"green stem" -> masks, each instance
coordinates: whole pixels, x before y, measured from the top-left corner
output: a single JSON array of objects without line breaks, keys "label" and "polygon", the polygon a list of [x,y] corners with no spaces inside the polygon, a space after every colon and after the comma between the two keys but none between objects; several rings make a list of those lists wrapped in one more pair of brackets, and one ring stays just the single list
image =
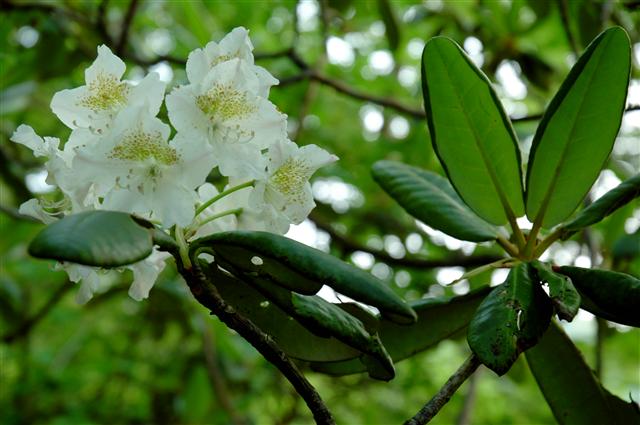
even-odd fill
[{"label": "green stem", "polygon": [[541,228],[542,219],[535,221],[531,230],[528,236],[527,242],[524,248],[523,253],[523,258],[531,259],[534,251],[536,247],[537,236]]},{"label": "green stem", "polygon": [[192,266],[191,261],[189,257],[189,252],[188,245],[185,238],[182,227],[176,226],[175,229],[175,237],[178,244],[180,258],[183,264],[185,269],[190,270]]},{"label": "green stem", "polygon": [[560,238],[563,228],[558,228],[541,241],[539,245],[535,249],[533,253],[533,257],[536,258],[540,257],[549,247],[551,244]]},{"label": "green stem", "polygon": [[519,251],[518,253],[518,248],[514,245],[508,240],[502,236],[498,236],[496,240],[499,245],[502,246],[505,251],[509,254],[514,257],[518,257]]},{"label": "green stem", "polygon": [[517,224],[515,217],[511,211],[509,210],[507,214],[508,221],[515,237],[516,245],[519,251],[522,251],[525,246],[525,238],[521,230]]},{"label": "green stem", "polygon": [[198,227],[200,227],[206,224],[219,218],[231,215],[238,215],[243,212],[243,208],[234,208],[236,209],[231,209],[223,211],[217,214],[215,214],[203,220],[198,223]]},{"label": "green stem", "polygon": [[477,275],[483,272],[494,268],[507,267],[506,264],[509,262],[515,260],[512,258],[504,258],[497,261],[475,268],[464,274],[459,278],[447,284],[447,285],[451,285],[461,281]]},{"label": "green stem", "polygon": [[255,179],[250,181],[246,182],[233,187],[227,189],[210,199],[201,205],[196,209],[195,216],[197,216],[218,200],[228,195],[244,188],[253,186],[255,183]]}]

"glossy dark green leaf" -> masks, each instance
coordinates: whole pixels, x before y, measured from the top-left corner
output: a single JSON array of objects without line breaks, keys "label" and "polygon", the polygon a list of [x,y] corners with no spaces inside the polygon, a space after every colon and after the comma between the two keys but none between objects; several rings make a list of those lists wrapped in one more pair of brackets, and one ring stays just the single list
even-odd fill
[{"label": "glossy dark green leaf", "polygon": [[435,37],[426,44],[422,59],[422,83],[425,107],[429,129],[433,146],[455,189],[471,209],[488,222],[498,225],[505,224],[509,216],[514,218],[524,214],[520,157],[517,139],[510,122],[489,80],[473,63],[456,43],[446,37]]},{"label": "glossy dark green leaf", "polygon": [[552,307],[549,299],[535,279],[526,263],[521,263],[511,270],[507,279],[504,283],[494,288],[478,308],[469,325],[467,336],[469,346],[482,363],[499,375],[506,373],[515,361],[520,353],[535,345],[548,327],[552,313]]},{"label": "glossy dark green leaf", "polygon": [[363,352],[359,359],[365,365],[371,377],[375,379],[386,380],[394,379],[395,372],[392,360],[386,351],[377,334],[369,335],[362,322],[336,305],[328,302],[317,296],[306,296],[293,293],[292,300],[297,313],[310,319],[316,320],[319,325],[328,327],[336,338]]},{"label": "glossy dark green leaf", "polygon": [[378,9],[383,22],[385,26],[385,32],[389,45],[389,49],[392,51],[396,51],[398,47],[400,39],[400,31],[396,17],[389,0],[378,0]]},{"label": "glossy dark green leaf", "polygon": [[324,283],[338,292],[353,299],[378,308],[383,316],[399,323],[413,323],[416,317],[414,312],[404,301],[382,282],[365,271],[350,265],[330,255],[280,235],[264,232],[235,231],[218,233],[201,239],[193,243],[193,249],[203,246],[210,247],[218,257],[245,273],[251,273],[267,277],[279,285],[307,295],[317,292]]},{"label": "glossy dark green leaf", "polygon": [[29,246],[29,253],[35,257],[72,262],[90,266],[105,267],[117,267],[137,262],[151,254],[153,246],[151,232],[140,225],[128,214],[120,212],[106,211],[90,211],[67,216],[60,220],[49,225],[36,236]]},{"label": "glossy dark green leaf", "polygon": [[586,227],[597,223],[634,199],[640,196],[640,173],[631,178],[624,181],[615,188],[611,190],[584,209],[577,214],[576,217],[561,226],[561,239],[566,240],[578,231]]},{"label": "glossy dark green leaf", "polygon": [[332,337],[321,337],[309,331],[274,303],[270,301],[258,291],[244,282],[212,266],[202,266],[223,298],[240,313],[249,319],[261,329],[270,335],[274,340],[287,354],[296,359],[308,361],[337,361],[351,358],[360,355],[359,351],[343,343]]},{"label": "glossy dark green leaf", "polygon": [[617,26],[604,32],[591,43],[575,65],[547,109],[534,136],[527,173],[526,212],[531,221],[540,223],[545,227],[551,227],[565,219],[575,210],[594,182],[610,152],[619,128],[625,103],[630,67],[630,43],[626,32]]},{"label": "glossy dark green leaf", "polygon": [[[287,245],[285,241],[284,253],[282,248],[268,255],[264,254],[265,250],[261,249],[260,242],[251,237],[246,241],[239,243],[227,243],[223,241],[196,241],[192,247],[204,245],[214,249],[217,262],[229,264],[245,273],[252,273],[262,276],[268,276],[275,282],[283,287],[302,294],[311,295],[315,294],[323,287],[323,282],[313,278],[306,273],[302,273],[292,266],[286,253]],[[221,234],[213,235],[217,238]],[[263,235],[268,239],[268,235]]]},{"label": "glossy dark green leaf", "polygon": [[579,294],[572,283],[570,278],[565,275],[555,273],[548,264],[538,261],[534,261],[530,263],[535,270],[541,282],[546,282],[549,288],[549,295],[557,313],[560,318],[571,322],[580,308],[581,299]]},{"label": "glossy dark green leaf", "polygon": [[[411,307],[415,310],[418,316],[417,322],[408,326],[399,325],[384,319],[380,321],[379,330],[380,339],[395,363],[434,346],[443,340],[454,337],[464,331],[479,305],[487,294],[492,290],[488,286],[463,296],[451,297],[442,297],[415,301],[410,303]],[[364,366],[356,357],[349,360],[330,362],[313,362],[310,366],[315,371],[335,376],[340,376],[366,371]]]},{"label": "glossy dark green leaf", "polygon": [[583,301],[581,307],[608,320],[635,327],[640,327],[640,315],[638,309],[640,305],[640,280],[627,274],[603,270],[566,266],[554,268],[557,272],[570,277],[575,287],[579,292]]},{"label": "glossy dark green leaf", "polygon": [[[356,349],[360,352],[359,359],[365,366],[372,378],[384,380],[391,380],[395,375],[393,363],[382,344],[377,334],[370,334],[362,321],[355,316],[348,313],[348,311],[317,296],[308,296],[297,294],[279,286],[265,277],[257,277],[246,274],[238,277],[251,285],[270,301],[274,303],[308,330],[320,337],[334,337],[345,344]],[[360,310],[358,315],[366,314]]]},{"label": "glossy dark green leaf", "polygon": [[452,187],[448,180],[434,173],[415,167],[392,161],[377,161],[372,168],[372,174],[377,183],[405,209],[411,215],[432,227],[459,239],[476,242],[495,240],[498,235],[498,229],[484,221],[469,209]]},{"label": "glossy dark green leaf", "polygon": [[637,424],[640,420],[640,415],[637,409],[633,404],[625,402],[607,392],[599,383],[580,352],[557,324],[553,323],[536,346],[526,352],[527,361],[541,391],[560,425],[598,425],[607,424],[616,425]]}]

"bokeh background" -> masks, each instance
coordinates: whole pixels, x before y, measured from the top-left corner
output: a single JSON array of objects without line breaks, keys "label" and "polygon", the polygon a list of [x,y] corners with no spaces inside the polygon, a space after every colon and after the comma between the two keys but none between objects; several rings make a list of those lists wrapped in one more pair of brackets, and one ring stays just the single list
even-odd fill
[{"label": "bokeh background", "polygon": [[[27,244],[43,226],[16,214],[20,204],[35,195],[51,196],[41,164],[28,150],[8,140],[18,124],[28,123],[40,134],[66,139],[70,133],[49,110],[54,92],[84,84],[84,69],[95,59],[97,45],[107,44],[127,62],[126,79],[139,80],[149,71],[158,72],[169,88],[186,82],[184,62],[189,52],[223,36],[237,25],[249,28],[258,62],[282,81],[272,90],[271,100],[289,116],[289,136],[301,145],[314,143],[338,155],[341,161],[320,171],[312,181],[318,206],[307,221],[290,229],[289,236],[349,261],[384,280],[406,299],[461,294],[482,285],[500,283],[507,275],[499,269],[447,286],[483,257],[501,253],[490,245],[458,241],[413,220],[372,181],[369,169],[377,159],[394,159],[442,173],[431,147],[422,110],[420,58],[425,41],[438,34],[456,39],[493,81],[518,134],[525,158],[541,113],[588,42],[610,24],[624,26],[632,39],[634,61],[627,110],[611,157],[589,196],[592,201],[640,169],[640,3],[636,1],[545,0],[463,1],[360,1],[338,0],[265,1],[0,1],[0,402],[0,424],[122,423],[305,424],[312,418],[287,382],[242,339],[195,302],[172,266],[166,269],[147,301],[135,302],[125,294],[132,277],[104,275],[99,295],[83,307],[74,303],[75,288],[51,262],[33,260],[26,252]],[[465,340],[453,340],[397,364],[397,377],[389,383],[372,382],[365,374],[334,378],[306,372],[341,424],[397,424],[409,418],[431,397],[469,354]],[[502,379],[482,367],[433,421],[437,424],[493,424],[556,423],[522,358]],[[563,325],[608,389],[624,399],[640,400],[640,330],[597,320],[583,310],[572,323]],[[586,233],[553,246],[545,257],[561,265],[596,266],[640,275],[640,205],[632,202]],[[323,295],[336,299],[329,289]]]}]

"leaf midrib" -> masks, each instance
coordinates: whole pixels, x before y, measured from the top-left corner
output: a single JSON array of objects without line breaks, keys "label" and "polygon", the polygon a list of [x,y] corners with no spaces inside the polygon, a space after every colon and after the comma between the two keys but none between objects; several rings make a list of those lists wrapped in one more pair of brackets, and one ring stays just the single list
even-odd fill
[{"label": "leaf midrib", "polygon": [[413,175],[420,179],[427,186],[433,191],[441,193],[441,195],[455,207],[458,212],[463,214],[468,215],[470,211],[465,209],[461,204],[460,206],[460,201],[454,198],[448,193],[444,190],[439,188],[434,184],[425,178],[420,175],[419,172],[410,169],[409,172]]},{"label": "leaf midrib", "polygon": [[[567,158],[567,152],[571,144],[570,141],[573,137],[577,126],[578,119],[576,118],[571,125],[571,129],[564,147],[558,163],[553,173],[552,179],[547,187],[547,190],[539,209],[534,219],[534,223],[542,223],[552,195],[554,191],[552,189],[556,184],[564,164]],[[585,104],[585,99],[587,98],[590,86],[597,73],[597,71],[601,66],[603,54],[601,52],[594,67],[596,67],[589,78],[584,94],[580,100],[580,105],[576,116],[580,117]],[[570,90],[574,87],[580,76],[578,76],[573,83],[571,87],[563,98],[553,115],[553,119],[569,94]],[[605,49],[609,42],[607,39],[607,45],[600,47],[601,49]],[[543,134],[540,144],[542,143]],[[545,130],[549,128],[548,125]]]},{"label": "leaf midrib", "polygon": [[[490,162],[486,156],[479,142],[479,137],[474,126],[472,126],[467,110],[465,108],[461,108],[463,115],[468,126],[471,130],[473,134],[473,140],[476,147],[480,153],[483,163],[489,175],[502,206],[508,222],[510,217],[515,217],[513,211],[510,207],[505,195],[497,181],[497,177],[494,170],[489,166]],[[451,69],[448,65],[438,47],[436,51],[444,67],[447,71],[445,77],[449,82],[452,87],[456,88],[456,87],[449,73]],[[459,105],[462,105],[460,94],[458,90],[453,90]],[[462,52],[458,51],[459,55]]]}]

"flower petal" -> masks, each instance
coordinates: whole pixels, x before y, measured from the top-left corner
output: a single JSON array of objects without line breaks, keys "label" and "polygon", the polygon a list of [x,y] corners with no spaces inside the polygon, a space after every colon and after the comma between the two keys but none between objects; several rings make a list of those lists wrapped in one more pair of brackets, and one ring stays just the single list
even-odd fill
[{"label": "flower petal", "polygon": [[165,260],[170,257],[170,254],[154,250],[150,256],[144,260],[125,267],[132,270],[134,278],[128,292],[129,296],[135,300],[138,301],[148,298],[149,293],[156,282],[159,275],[166,265]]},{"label": "flower petal", "polygon": [[126,69],[126,64],[105,45],[101,45],[97,47],[98,55],[96,59],[89,68],[85,69],[85,80],[87,84],[97,79],[100,75],[107,74],[114,76],[118,81],[122,76]]}]

